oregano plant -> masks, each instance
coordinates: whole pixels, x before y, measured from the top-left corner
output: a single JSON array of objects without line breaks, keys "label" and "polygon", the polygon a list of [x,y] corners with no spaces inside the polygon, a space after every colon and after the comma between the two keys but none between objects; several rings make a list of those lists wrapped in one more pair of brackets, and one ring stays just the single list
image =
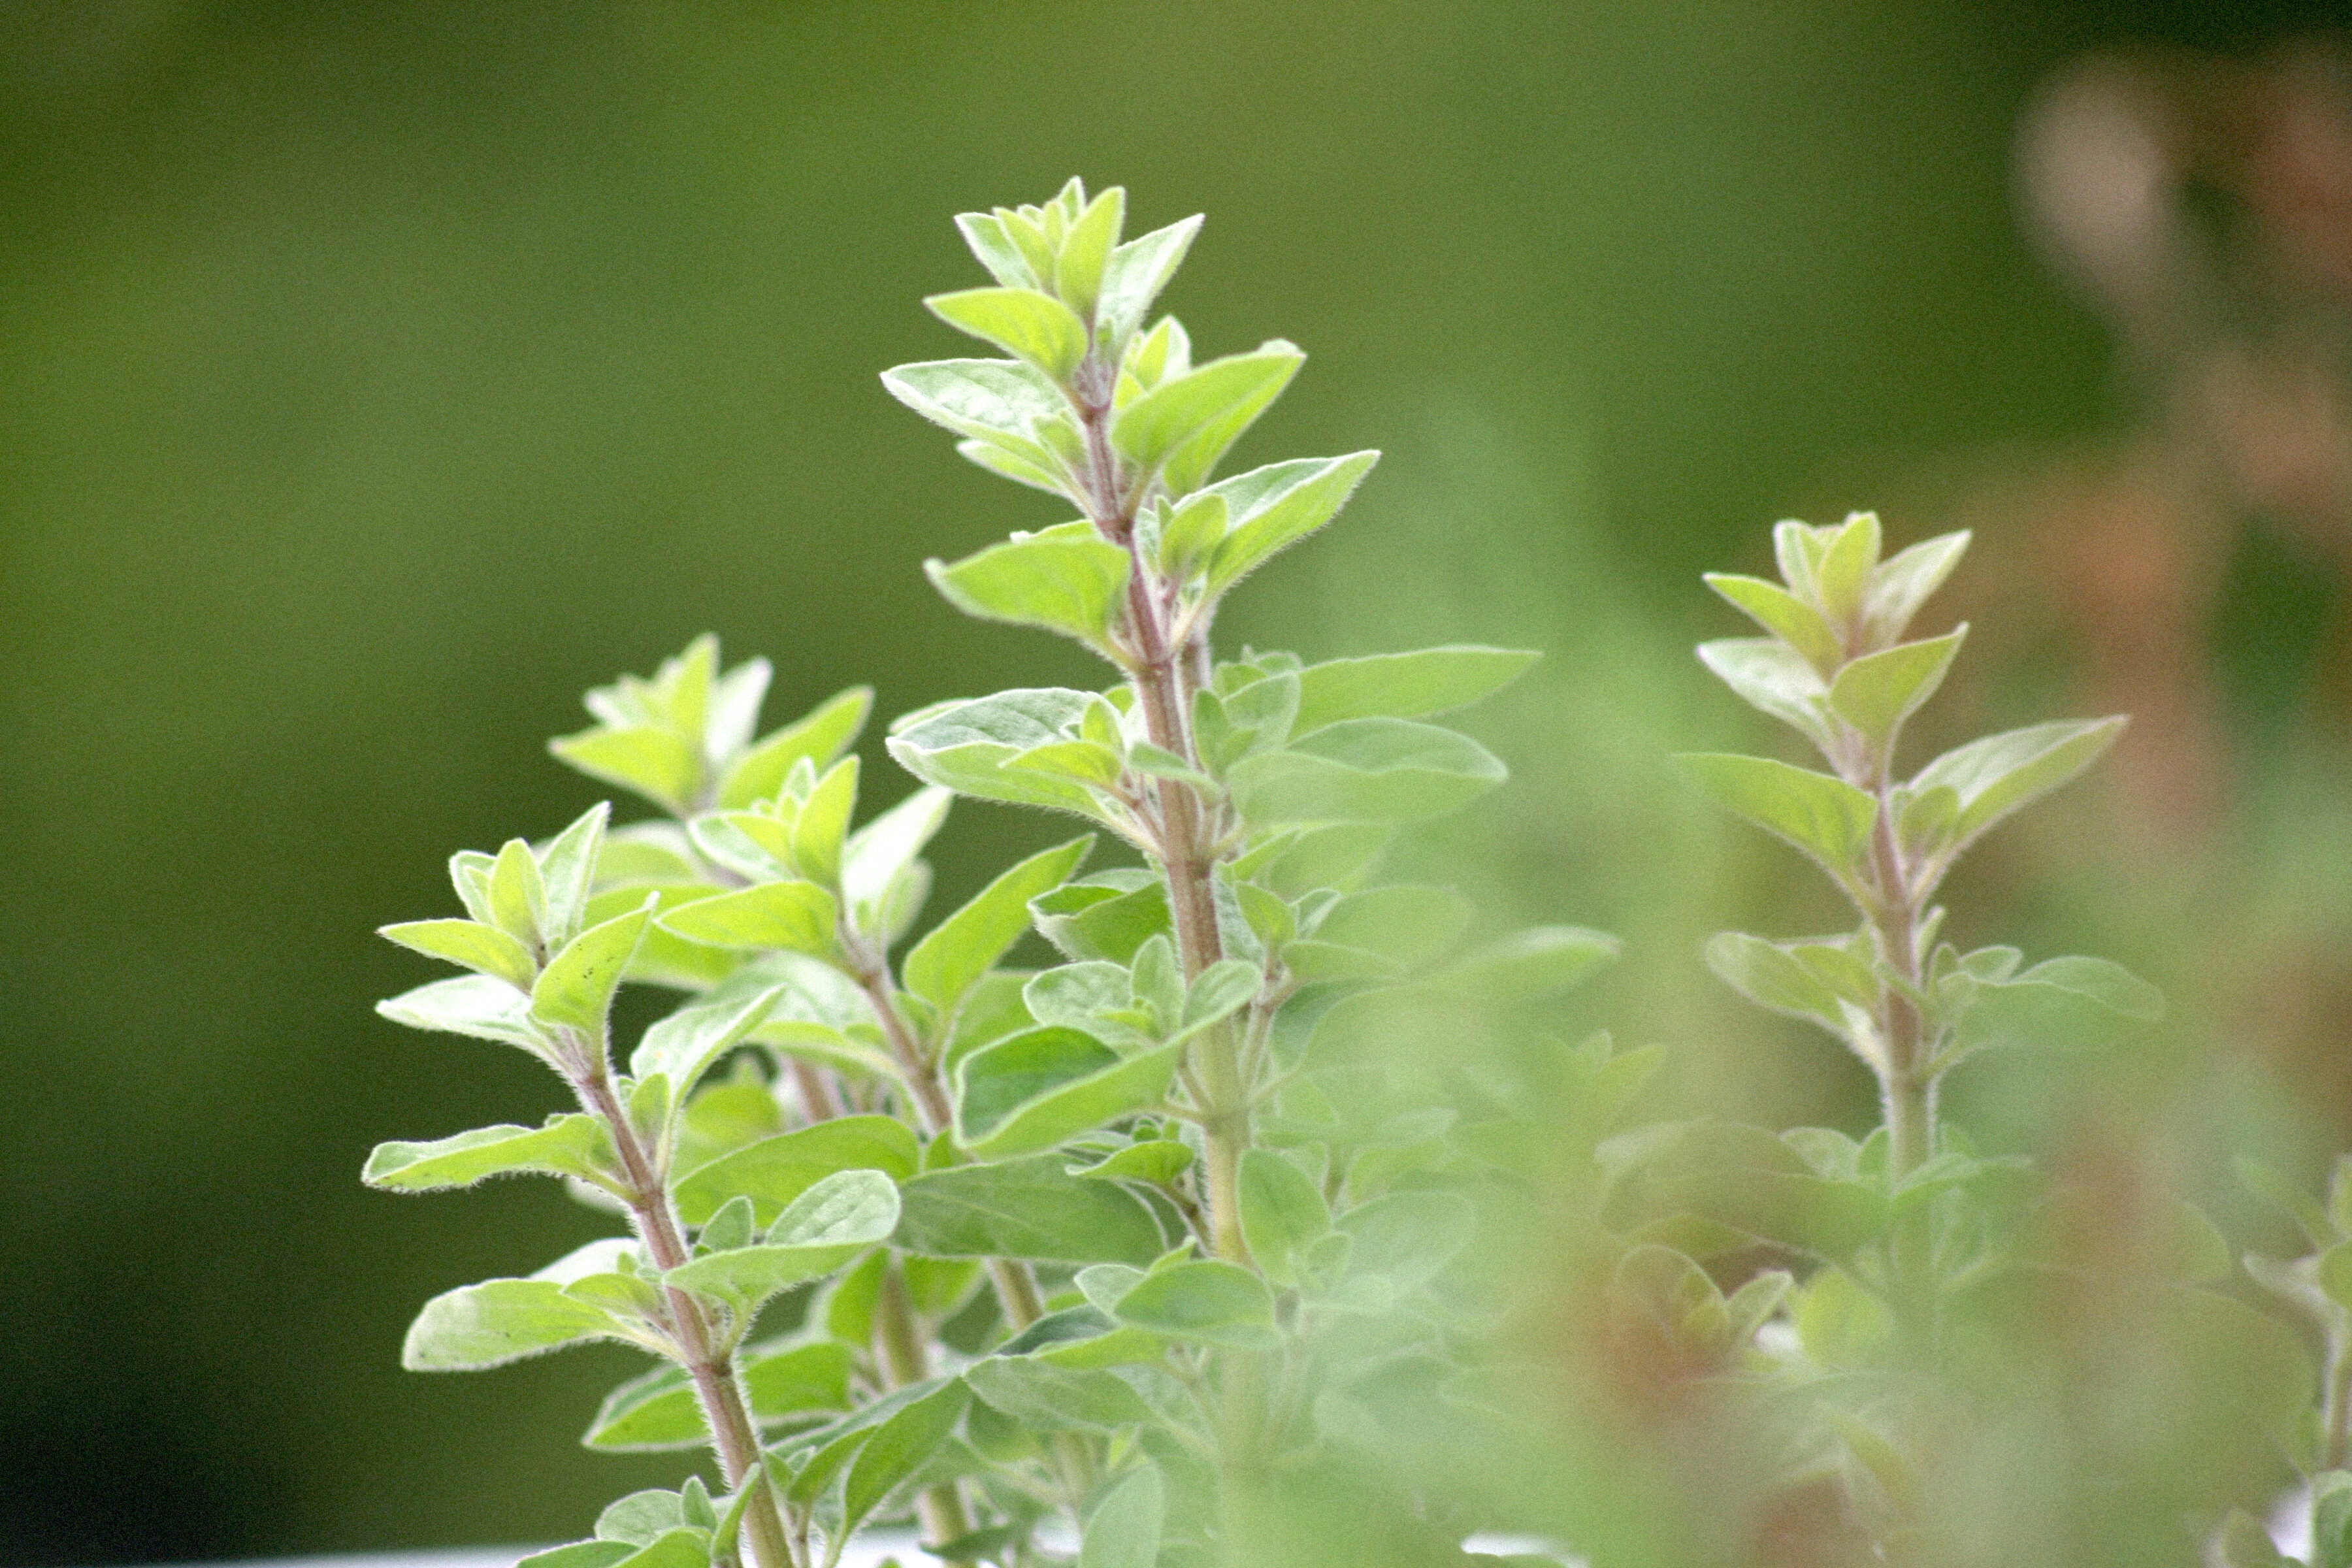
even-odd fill
[{"label": "oregano plant", "polygon": [[[1825,1029],[1871,1073],[1878,1112],[1863,1131],[1638,1119],[1665,1047],[1559,1036],[1555,998],[1618,953],[1612,938],[1571,925],[1495,933],[1457,889],[1382,877],[1391,839],[1502,784],[1503,762],[1442,720],[1508,685],[1536,655],[1470,645],[1325,659],[1216,645],[1218,610],[1256,566],[1330,522],[1377,461],[1370,451],[1220,470],[1304,359],[1286,341],[1197,362],[1186,330],[1155,310],[1201,220],[1125,237],[1125,195],[1070,184],[1047,202],[956,220],[991,283],[931,297],[932,314],[993,352],[897,366],[883,384],[978,466],[1043,494],[1036,527],[927,573],[961,611],[1070,638],[1102,661],[1099,686],[1004,690],[934,704],[889,722],[886,747],[912,786],[874,786],[855,752],[873,697],[858,687],[764,731],[765,661],[725,666],[715,637],[587,696],[593,726],[551,742],[558,759],[651,809],[618,826],[600,803],[552,837],[454,857],[457,915],[385,927],[393,941],[468,971],[381,1004],[394,1021],[522,1048],[560,1077],[577,1106],[547,1121],[377,1148],[364,1180],[410,1193],[538,1173],[614,1217],[614,1234],[527,1273],[455,1288],[424,1306],[403,1352],[416,1370],[479,1370],[583,1341],[621,1341],[653,1357],[589,1421],[592,1449],[707,1451],[708,1474],[618,1500],[584,1540],[529,1558],[528,1568],[833,1568],[863,1528],[911,1521],[933,1559],[1013,1568],[1207,1568],[1559,1561],[1571,1548],[1595,1565],[2004,1563],[2003,1537],[1954,1513],[1937,1487],[1971,1451],[2001,1442],[1984,1359],[2023,1302],[2071,1306],[2089,1289],[2061,1244],[2064,1183],[1948,1118],[1938,1093],[1954,1068],[1992,1047],[2082,1045],[2156,1018],[2157,993],[2114,963],[1949,942],[1937,895],[1957,859],[2012,814],[2081,774],[2117,735],[2120,719],[2043,723],[1969,742],[1906,772],[1901,742],[1964,640],[1911,629],[1967,546],[1956,533],[1886,555],[1875,516],[1776,531],[1780,579],[1709,577],[1767,635],[1705,644],[1705,665],[1818,753],[1822,767],[1728,753],[1680,760],[1700,790],[1808,857],[1853,907],[1853,928],[1813,939],[1719,935],[1706,962],[1749,1001]],[[2248,1268],[2310,1314],[2327,1360],[2322,1396],[2287,1440],[2319,1499],[2320,1563],[2352,1568],[2352,1226],[2342,1187],[2324,1210],[2256,1173],[2312,1236],[2312,1258]],[[940,916],[923,856],[960,798],[1082,819]],[[2217,1291],[2228,1247],[2195,1209],[2165,1200],[2152,1288],[2163,1317],[2223,1341],[2260,1339],[2263,1320]],[[2114,1538],[2190,1545],[2239,1568],[2273,1561],[2228,1480],[2195,1493],[2195,1517]],[[612,1003],[623,984],[675,994],[667,1016],[622,1039]]]},{"label": "oregano plant", "polygon": [[[535,1568],[818,1568],[869,1521],[911,1515],[941,1561],[1113,1568],[1272,1561],[1301,1477],[1348,1469],[1345,1386],[1370,1331],[1382,1357],[1444,1352],[1451,1321],[1442,1276],[1481,1222],[1479,1202],[1443,1155],[1450,1112],[1401,1100],[1377,1063],[1348,1052],[1346,1019],[1419,997],[1537,995],[1570,984],[1615,950],[1597,932],[1549,927],[1465,948],[1473,911],[1449,889],[1380,882],[1373,868],[1398,827],[1464,806],[1504,781],[1500,761],[1436,719],[1519,676],[1533,654],[1469,646],[1312,663],[1281,652],[1221,658],[1211,636],[1223,598],[1265,560],[1330,521],[1376,460],[1372,452],[1276,462],[1220,479],[1219,464],[1302,363],[1286,342],[1196,363],[1184,327],[1151,309],[1195,237],[1197,218],[1124,240],[1124,195],[1070,184],[1048,203],[958,220],[993,284],[933,297],[932,312],[1003,355],[900,365],[884,384],[980,465],[1055,498],[1038,528],[929,573],[971,615],[1068,636],[1107,662],[1102,689],[1016,689],[931,706],[889,725],[888,752],[921,785],[859,825],[861,689],[761,735],[764,661],[724,668],[713,638],[588,697],[594,727],[551,744],[559,759],[653,805],[655,816],[614,827],[602,804],[554,837],[452,861],[462,916],[386,927],[393,940],[470,970],[383,1005],[394,1020],[522,1047],[569,1084],[580,1106],[538,1128],[498,1127],[377,1150],[366,1180],[403,1192],[464,1186],[501,1173],[545,1173],[626,1219],[626,1231],[525,1275],[457,1289],[426,1304],[404,1352],[415,1369],[479,1369],[589,1339],[636,1344],[658,1364],[614,1392],[586,1434],[592,1448],[709,1447],[715,1475],[614,1503],[589,1539],[532,1559]],[[967,904],[924,928],[925,848],[958,796],[1074,815],[1087,831],[1007,868]],[[682,1003],[632,1043],[613,1038],[611,999],[622,983],[676,988]],[[1463,1530],[1402,1492],[1374,1513],[1454,1549]],[[1055,959],[1039,970],[1006,964],[1033,930]]]}]

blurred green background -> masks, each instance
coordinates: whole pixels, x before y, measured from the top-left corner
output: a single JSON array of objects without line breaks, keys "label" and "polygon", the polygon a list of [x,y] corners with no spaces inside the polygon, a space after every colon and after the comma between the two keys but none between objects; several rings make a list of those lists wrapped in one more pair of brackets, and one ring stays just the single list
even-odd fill
[{"label": "blurred green background", "polygon": [[[520,1272],[597,1232],[598,1217],[522,1184],[425,1205],[363,1192],[355,1173],[372,1143],[545,1112],[560,1088],[520,1057],[376,1019],[374,1001],[429,976],[374,926],[445,911],[444,864],[458,849],[556,827],[596,796],[542,752],[543,737],[579,727],[578,694],[696,633],[776,662],[772,721],[870,680],[884,712],[1017,683],[1097,681],[1082,655],[961,618],[929,593],[917,566],[1057,517],[893,405],[875,374],[897,362],[964,352],[917,303],[979,279],[948,219],[972,206],[1042,199],[1072,173],[1128,186],[1136,227],[1197,211],[1210,223],[1169,300],[1210,353],[1276,334],[1304,344],[1312,362],[1241,462],[1380,446],[1384,466],[1331,534],[1270,568],[1220,629],[1318,658],[1446,638],[1539,647],[1549,658],[1474,727],[1514,764],[1515,786],[1408,857],[1487,898],[1499,920],[1568,919],[1622,932],[1632,957],[1583,1005],[1587,1020],[1675,1050],[1671,1095],[1774,1124],[1854,1119],[1862,1074],[1824,1047],[1741,1011],[1706,979],[1696,942],[1724,925],[1789,932],[1835,913],[1767,846],[1718,825],[1675,785],[1664,756],[1677,746],[1774,744],[1709,685],[1687,645],[1738,631],[1696,581],[1704,568],[1759,569],[1773,519],[1879,505],[1895,542],[1972,523],[1980,547],[1955,595],[1986,626],[1972,678],[1930,741],[1994,723],[2193,697],[2187,730],[2158,721],[2123,779],[2073,802],[1953,886],[1962,935],[2084,945],[2136,963],[2186,998],[2166,1082],[2218,1086],[2221,1123],[2301,1127],[2305,1167],[2341,1129],[2351,998],[2340,572],[2314,536],[2225,500],[2172,683],[2137,700],[2053,541],[2176,430],[2142,366],[2029,243],[2013,195],[2012,142],[2035,88],[2080,57],[2135,42],[2245,53],[2326,16],[2326,7],[1697,0],[1667,5],[1347,4],[333,5],[16,0],[0,11],[0,1564],[178,1560],[577,1535],[604,1499],[680,1467],[593,1458],[573,1447],[600,1389],[628,1367],[616,1349],[473,1379],[399,1372],[400,1332],[425,1297],[490,1273]],[[1055,825],[968,808],[937,856],[945,902]],[[903,787],[869,745],[869,795]]]}]

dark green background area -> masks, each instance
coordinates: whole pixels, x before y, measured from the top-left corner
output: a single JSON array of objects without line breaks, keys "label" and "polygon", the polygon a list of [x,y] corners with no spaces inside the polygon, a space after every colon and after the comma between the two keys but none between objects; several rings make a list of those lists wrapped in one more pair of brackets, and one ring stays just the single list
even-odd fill
[{"label": "dark green background area", "polygon": [[[600,1226],[554,1192],[519,1184],[417,1205],[358,1187],[371,1143],[543,1114],[559,1087],[515,1053],[387,1025],[369,1004],[431,976],[372,928],[447,910],[446,854],[556,828],[597,795],[543,754],[586,686],[650,666],[703,628],[777,664],[772,722],[862,680],[887,713],[997,687],[1101,679],[1065,646],[959,618],[929,591],[918,563],[1060,519],[1045,500],[972,469],[877,386],[886,365],[966,352],[917,300],[979,280],[949,216],[1045,196],[1070,174],[1128,186],[1136,227],[1206,210],[1210,222],[1169,300],[1207,353],[1289,336],[1313,357],[1240,461],[1381,447],[1390,455],[1347,519],[1240,596],[1222,635],[1327,656],[1452,637],[1543,647],[1548,664],[1475,725],[1520,775],[1493,806],[1434,839],[1507,918],[1578,920],[1626,931],[1650,977],[1608,993],[1619,1027],[1662,1037],[1734,1016],[1700,983],[1695,933],[1732,920],[1764,857],[1674,792],[1664,751],[1751,735],[1683,650],[1729,627],[1695,584],[1703,566],[1759,564],[1766,523],[1870,503],[1853,485],[1942,452],[2079,436],[2115,417],[2110,345],[2020,238],[2009,192],[2013,117],[2038,79],[2083,47],[2138,37],[2231,47],[2265,39],[2298,14],[1732,0],[1672,5],[183,5],[26,0],[0,22],[0,1247],[10,1307],[0,1365],[0,1564],[134,1562],[578,1535],[602,1500],[682,1467],[587,1457],[573,1437],[629,1356],[600,1350],[468,1380],[400,1373],[396,1343],[417,1303],[456,1282],[531,1268]],[[943,900],[1060,825],[968,807],[939,849]],[[905,787],[869,745],[869,797]]]}]

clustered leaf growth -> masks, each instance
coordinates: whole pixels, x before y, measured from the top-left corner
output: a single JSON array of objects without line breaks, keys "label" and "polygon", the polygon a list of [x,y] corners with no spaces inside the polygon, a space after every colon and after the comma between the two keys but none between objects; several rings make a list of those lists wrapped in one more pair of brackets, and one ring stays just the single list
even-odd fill
[{"label": "clustered leaf growth", "polygon": [[[919,784],[861,821],[863,687],[762,734],[765,661],[724,667],[713,637],[587,697],[593,727],[551,743],[557,758],[654,808],[617,827],[601,803],[551,838],[452,859],[460,916],[385,927],[391,940],[468,971],[382,1004],[388,1018],[523,1048],[570,1086],[576,1110],[375,1150],[363,1179],[411,1193],[540,1173],[627,1226],[523,1277],[459,1287],[425,1305],[403,1355],[417,1370],[481,1369],[592,1339],[635,1344],[656,1363],[611,1393],[584,1436],[599,1450],[709,1448],[717,1476],[620,1499],[587,1539],[530,1558],[526,1568],[831,1568],[862,1526],[912,1516],[942,1562],[1121,1568],[1458,1562],[1479,1529],[1570,1533],[1596,1563],[1800,1561],[1754,1545],[1780,1499],[1831,1498],[1817,1561],[1976,1562],[1931,1502],[1926,1469],[1953,1435],[1987,1303],[2050,1276],[2038,1243],[2053,1191],[2021,1155],[1987,1153],[1937,1113],[1939,1084],[1985,1047],[2109,1037],[2160,1011],[2154,991],[2113,963],[1944,942],[1937,889],[1985,833],[2095,762],[2122,721],[2048,723],[1967,743],[1905,773],[1897,747],[1964,639],[1910,629],[1968,543],[1955,533],[1884,557],[1876,518],[1777,530],[1780,578],[1709,577],[1766,635],[1706,644],[1706,666],[1820,753],[1821,768],[1728,753],[1681,759],[1698,789],[1804,854],[1853,904],[1854,929],[1818,939],[1718,936],[1706,961],[1748,999],[1834,1035],[1877,1079],[1882,1123],[1867,1133],[1632,1119],[1662,1051],[1550,1038],[1536,1008],[1616,956],[1612,938],[1561,925],[1469,942],[1476,911],[1451,889],[1381,880],[1381,855],[1398,829],[1471,804],[1505,780],[1500,760],[1439,720],[1506,687],[1536,655],[1466,645],[1311,663],[1282,651],[1221,656],[1211,637],[1223,598],[1260,563],[1333,520],[1378,455],[1286,459],[1220,479],[1220,465],[1303,363],[1286,341],[1197,363],[1181,323],[1152,310],[1199,231],[1198,217],[1124,239],[1125,195],[1069,184],[1047,203],[957,219],[992,283],[927,300],[938,318],[999,353],[898,366],[883,383],[981,467],[1049,495],[1073,514],[927,572],[971,616],[1069,637],[1110,666],[1100,689],[1019,689],[936,704],[889,722],[887,752]],[[1612,1557],[1607,1506],[1532,1507],[1487,1472],[1595,1454],[1557,1401],[1599,1362],[1643,1399],[1706,1400],[1759,1439],[1748,1484],[1687,1489],[1689,1521]],[[2305,1425],[2327,1568],[2352,1564],[2352,1249],[2345,1210],[2287,1200],[2319,1251],[2255,1273],[2314,1316],[2327,1346],[2326,1401]],[[927,848],[959,797],[1061,812],[1086,830],[1008,868],[959,909],[927,922]],[[2176,1306],[2237,1333],[2219,1236],[2186,1210]],[[612,1000],[623,983],[680,994],[633,1043],[614,1038]],[[2221,1561],[2266,1563],[2258,1527],[2214,1510]]]}]

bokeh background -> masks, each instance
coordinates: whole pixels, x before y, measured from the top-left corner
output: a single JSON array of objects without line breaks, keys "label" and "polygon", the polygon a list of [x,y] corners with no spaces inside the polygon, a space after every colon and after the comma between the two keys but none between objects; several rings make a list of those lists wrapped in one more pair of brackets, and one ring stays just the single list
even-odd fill
[{"label": "bokeh background", "polygon": [[[2022,1143],[2103,1113],[2153,1137],[2242,1241],[2267,1223],[2214,1177],[2231,1143],[2311,1176],[2352,1112],[2352,81],[2326,6],[1688,0],[1672,5],[199,4],[192,0],[11,0],[0,30],[0,1564],[125,1563],[575,1536],[602,1500],[681,1467],[590,1458],[572,1439],[627,1355],[591,1351],[467,1380],[400,1373],[397,1338],[418,1302],[456,1282],[530,1268],[599,1227],[553,1191],[519,1184],[419,1205],[358,1187],[371,1144],[544,1113],[559,1091],[520,1056],[383,1023],[369,1004],[427,976],[372,928],[446,910],[447,853],[555,828],[596,795],[541,747],[581,721],[577,693],[711,630],[778,666],[772,721],[866,680],[887,715],[950,694],[1094,679],[1078,654],[950,613],[917,564],[1055,518],[1042,499],[980,474],[879,390],[879,368],[963,351],[917,298],[976,280],[949,215],[1045,196],[1070,174],[1127,185],[1139,225],[1211,216],[1170,302],[1210,353],[1291,336],[1313,359],[1241,460],[1382,447],[1389,456],[1348,517],[1239,597],[1224,634],[1320,658],[1447,638],[1538,646],[1549,660],[1475,725],[1517,772],[1508,792],[1407,852],[1513,920],[1571,920],[1622,931],[1632,957],[1580,1001],[1584,1020],[1673,1049],[1666,1100],[1776,1124],[1864,1121],[1862,1070],[1729,1001],[1696,962],[1706,931],[1826,927],[1836,911],[1770,847],[1716,821],[1673,782],[1670,750],[1778,744],[1703,676],[1687,644],[1739,630],[1696,574],[1765,566],[1770,521],[1875,505],[1896,542],[1967,525],[1979,547],[1937,616],[1979,630],[1919,748],[2042,716],[2129,710],[2141,720],[2103,777],[1996,842],[1951,887],[1956,935],[2110,953],[2167,985],[2174,1021],[2133,1060],[1975,1073],[1961,1091]],[[1055,825],[970,807],[937,853],[944,901]],[[874,796],[904,787],[869,746]]]}]

